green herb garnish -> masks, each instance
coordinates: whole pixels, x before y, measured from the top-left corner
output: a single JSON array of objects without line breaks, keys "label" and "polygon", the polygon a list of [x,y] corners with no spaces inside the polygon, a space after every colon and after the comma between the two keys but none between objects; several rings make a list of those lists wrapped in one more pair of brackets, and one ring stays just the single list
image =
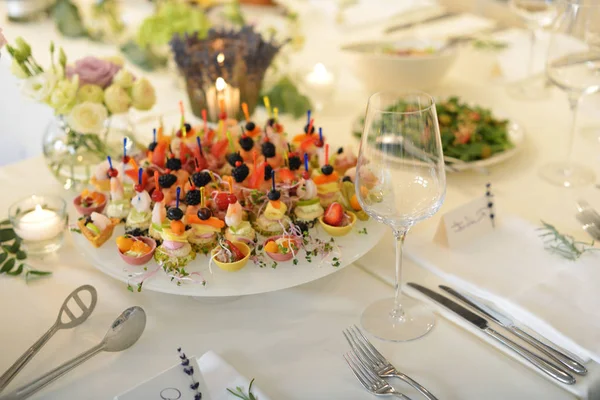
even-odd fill
[{"label": "green herb garnish", "polygon": [[258,400],[258,396],[257,398],[252,392],[252,386],[255,379],[253,378],[250,382],[247,393],[244,392],[243,388],[239,387],[239,386],[234,389],[236,390],[233,390],[227,387],[227,391],[237,397],[244,400]]},{"label": "green herb garnish", "polygon": [[600,250],[598,248],[594,248],[594,242],[589,243],[577,241],[571,236],[560,233],[554,226],[541,220],[543,227],[536,230],[541,232],[539,236],[543,239],[544,243],[545,249],[552,253],[560,256],[566,259],[573,261],[577,260],[580,256],[587,252]]}]

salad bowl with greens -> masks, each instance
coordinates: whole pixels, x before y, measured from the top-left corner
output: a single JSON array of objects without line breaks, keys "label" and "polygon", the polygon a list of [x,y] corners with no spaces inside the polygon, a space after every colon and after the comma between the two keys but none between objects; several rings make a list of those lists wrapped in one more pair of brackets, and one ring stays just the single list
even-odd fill
[{"label": "salad bowl with greens", "polygon": [[[502,162],[515,155],[522,146],[524,141],[524,131],[521,126],[507,118],[501,118],[493,113],[491,109],[465,102],[454,96],[445,99],[436,101],[436,107],[444,157],[448,170],[453,172],[470,169],[485,168]],[[390,136],[387,140],[382,141],[369,138],[370,144],[381,149],[386,148],[393,159],[394,152],[389,151],[388,146],[395,147],[398,152],[410,153],[413,147],[410,142],[401,142]],[[406,112],[411,110],[411,104],[399,102],[386,110],[392,112]],[[353,135],[360,139],[363,131],[364,118],[360,117],[355,124]],[[414,127],[408,126],[404,128],[409,132],[413,128],[415,133],[413,143],[419,140],[420,131]],[[415,161],[419,161],[420,155],[415,152],[414,157]],[[387,123],[384,118],[383,125]],[[389,118],[394,118],[392,113]]]}]

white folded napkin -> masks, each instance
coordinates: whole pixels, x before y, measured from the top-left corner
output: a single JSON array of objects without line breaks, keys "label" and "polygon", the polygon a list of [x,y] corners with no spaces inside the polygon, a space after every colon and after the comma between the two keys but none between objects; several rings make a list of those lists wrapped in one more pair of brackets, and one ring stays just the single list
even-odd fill
[{"label": "white folded napkin", "polygon": [[584,360],[600,361],[600,291],[597,286],[600,281],[600,253],[586,253],[578,261],[570,261],[546,251],[536,226],[524,220],[509,216],[501,220],[494,231],[458,249],[449,249],[432,242],[434,231],[422,232],[408,235],[406,251],[408,257],[439,276],[457,289],[461,289],[494,303],[498,308],[555,343],[570,351]]},{"label": "white folded napkin", "polygon": [[480,32],[493,29],[496,24],[493,20],[469,13],[464,13],[428,23],[424,23],[415,27],[410,34],[414,36],[438,39],[443,39],[461,36],[474,35]]},{"label": "white folded napkin", "polygon": [[[246,394],[250,381],[249,379],[241,375],[229,364],[213,351],[209,351],[198,359],[199,366],[207,385],[211,396],[211,400],[230,400],[234,397],[227,391],[227,387],[233,390],[238,386],[242,388]],[[252,391],[259,400],[269,400],[269,397],[260,390],[257,383],[253,383]]]},{"label": "white folded napkin", "polygon": [[[372,24],[386,22],[394,17],[401,16],[437,5],[437,2],[433,0],[361,0],[345,9],[342,14],[344,25],[355,27],[367,27]],[[414,22],[411,20],[395,20],[394,23],[409,23]]]},{"label": "white folded napkin", "polygon": [[[239,374],[236,370],[213,351],[209,351],[199,358],[190,357],[190,364],[195,368],[194,379],[200,383],[199,389],[203,400],[230,400],[235,397],[227,391],[228,387],[233,390],[237,387],[241,387],[246,395],[250,380]],[[161,391],[164,397],[168,398],[179,391],[181,397],[172,397],[185,400],[194,398],[194,392],[189,389],[191,378],[185,374],[181,365],[177,364],[158,375],[120,395],[114,398],[118,400],[161,399]],[[257,384],[253,384],[252,391],[259,400],[270,400],[259,388]]]}]

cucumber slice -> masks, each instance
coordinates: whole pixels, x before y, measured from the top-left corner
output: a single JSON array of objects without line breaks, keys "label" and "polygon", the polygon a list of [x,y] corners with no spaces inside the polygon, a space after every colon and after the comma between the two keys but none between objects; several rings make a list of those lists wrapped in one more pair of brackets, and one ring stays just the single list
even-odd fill
[{"label": "cucumber slice", "polygon": [[93,232],[97,235],[99,235],[101,232],[99,228],[91,222],[86,224],[86,228],[87,228]]},{"label": "cucumber slice", "polygon": [[304,200],[300,200],[297,202],[297,206],[307,206],[319,203],[320,202],[319,198],[315,198],[313,199]]}]

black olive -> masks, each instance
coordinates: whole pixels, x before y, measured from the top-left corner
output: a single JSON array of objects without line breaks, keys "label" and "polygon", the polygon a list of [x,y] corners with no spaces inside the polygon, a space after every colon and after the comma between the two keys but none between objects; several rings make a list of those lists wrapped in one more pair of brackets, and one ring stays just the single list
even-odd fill
[{"label": "black olive", "polygon": [[270,190],[268,194],[268,199],[272,201],[276,201],[280,199],[281,195],[281,194],[279,191],[275,190]]},{"label": "black olive", "polygon": [[324,175],[330,175],[334,172],[334,168],[331,165],[327,164],[322,167],[321,170]]},{"label": "black olive", "polygon": [[208,220],[210,217],[211,219],[212,214],[211,210],[209,208],[203,207],[198,210],[197,215],[201,220]]},{"label": "black olive", "polygon": [[176,207],[171,207],[167,212],[167,217],[169,220],[173,220],[177,221],[182,219],[184,214],[182,210],[181,209]]}]

